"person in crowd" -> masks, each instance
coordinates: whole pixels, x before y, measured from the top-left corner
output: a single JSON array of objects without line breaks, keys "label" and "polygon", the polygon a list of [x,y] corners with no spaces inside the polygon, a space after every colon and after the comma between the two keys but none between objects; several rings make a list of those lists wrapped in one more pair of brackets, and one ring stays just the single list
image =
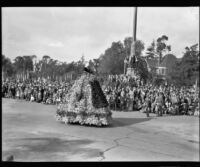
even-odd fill
[{"label": "person in crowd", "polygon": [[149,95],[148,97],[147,95],[144,101],[145,101],[144,105],[145,104],[144,108],[145,107],[146,116],[149,117],[149,113],[151,112],[151,103]]},{"label": "person in crowd", "polygon": [[32,102],[36,99],[34,99],[34,95],[32,94],[31,93],[30,102]]},{"label": "person in crowd", "polygon": [[20,92],[19,88],[17,88],[16,91],[16,98],[19,99],[20,98],[20,94],[19,96]]},{"label": "person in crowd", "polygon": [[125,91],[123,87],[120,94],[120,108],[122,111],[126,110],[126,106],[125,108],[126,104],[125,93]]}]

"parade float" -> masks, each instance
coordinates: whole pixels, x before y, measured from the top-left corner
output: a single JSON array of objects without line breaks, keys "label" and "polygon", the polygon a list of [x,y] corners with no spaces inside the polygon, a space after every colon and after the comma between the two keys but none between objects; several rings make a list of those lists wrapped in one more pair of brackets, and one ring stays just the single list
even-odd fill
[{"label": "parade float", "polygon": [[110,125],[112,121],[112,114],[109,108],[108,103],[99,83],[95,75],[92,74],[84,71],[84,73],[80,78],[76,80],[74,84],[69,91],[66,98],[66,103],[62,104],[59,105],[57,110],[56,115],[57,120],[66,123],[77,123],[82,125],[86,125],[105,126]]}]

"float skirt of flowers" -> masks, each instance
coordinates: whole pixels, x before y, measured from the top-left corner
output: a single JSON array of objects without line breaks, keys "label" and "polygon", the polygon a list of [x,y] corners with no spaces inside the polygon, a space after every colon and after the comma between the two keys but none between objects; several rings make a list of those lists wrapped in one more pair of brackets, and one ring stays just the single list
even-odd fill
[{"label": "float skirt of flowers", "polygon": [[78,123],[82,125],[84,124],[91,125],[101,126],[108,125],[112,123],[112,114],[108,106],[108,103],[99,83],[95,77],[94,75],[85,73],[77,80],[76,80],[74,84],[69,91],[66,98],[66,103],[64,104],[60,104],[58,107],[56,115],[56,119],[63,122],[68,123]]}]

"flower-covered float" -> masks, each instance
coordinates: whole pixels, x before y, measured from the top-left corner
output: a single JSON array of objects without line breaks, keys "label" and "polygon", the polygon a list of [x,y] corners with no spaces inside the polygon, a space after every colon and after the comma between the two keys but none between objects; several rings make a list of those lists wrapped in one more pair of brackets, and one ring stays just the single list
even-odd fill
[{"label": "flower-covered float", "polygon": [[88,125],[103,126],[111,124],[112,120],[112,114],[108,106],[108,103],[104,94],[97,79],[96,79],[95,75],[92,74],[87,72],[83,72],[85,73],[77,80],[75,82],[69,91],[66,98],[66,103],[62,104],[59,105],[56,114],[56,119],[63,122],[68,123],[76,123]]}]

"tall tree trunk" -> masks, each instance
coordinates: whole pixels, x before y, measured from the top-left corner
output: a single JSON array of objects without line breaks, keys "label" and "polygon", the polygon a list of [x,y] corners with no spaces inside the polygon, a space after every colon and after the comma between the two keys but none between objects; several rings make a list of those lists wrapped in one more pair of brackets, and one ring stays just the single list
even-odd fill
[{"label": "tall tree trunk", "polygon": [[4,81],[4,71],[2,71],[2,81]]},{"label": "tall tree trunk", "polygon": [[27,80],[29,77],[29,71],[27,71]]},{"label": "tall tree trunk", "polygon": [[25,72],[23,70],[23,82],[25,79]]},{"label": "tall tree trunk", "polygon": [[160,52],[159,57],[159,65],[160,67],[162,56],[162,54]]}]

